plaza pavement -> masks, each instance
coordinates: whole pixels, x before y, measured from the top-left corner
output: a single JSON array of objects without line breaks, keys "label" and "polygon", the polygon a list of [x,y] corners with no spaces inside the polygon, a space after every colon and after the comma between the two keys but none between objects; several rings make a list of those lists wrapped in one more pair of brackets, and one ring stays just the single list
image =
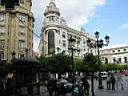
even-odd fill
[{"label": "plaza pavement", "polygon": [[[123,80],[124,90],[121,90],[121,86],[118,87],[118,90],[117,88],[114,90],[107,90],[106,87],[106,80],[103,80],[103,83],[104,89],[98,89],[98,81],[96,80],[94,80],[94,86],[95,96],[128,96],[128,77],[123,77]],[[41,86],[41,95],[39,96],[48,96],[47,88],[43,86]],[[66,96],[71,96],[71,94],[67,94]],[[88,96],[91,96],[91,87],[90,90],[90,95]],[[92,83],[90,81],[89,79],[89,83]]]}]

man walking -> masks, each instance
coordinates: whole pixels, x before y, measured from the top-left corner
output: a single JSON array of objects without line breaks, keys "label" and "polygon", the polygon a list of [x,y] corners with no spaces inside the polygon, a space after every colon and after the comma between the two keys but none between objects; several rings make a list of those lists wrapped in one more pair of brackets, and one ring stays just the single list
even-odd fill
[{"label": "man walking", "polygon": [[115,78],[113,74],[112,73],[111,78],[112,90],[115,90]]},{"label": "man walking", "polygon": [[80,80],[83,82],[82,86],[84,90],[84,91],[87,95],[88,96],[89,96],[89,90],[90,88],[89,83],[87,79],[87,77],[83,76],[85,77]]},{"label": "man walking", "polygon": [[111,88],[111,76],[112,75],[108,74],[107,81],[107,90],[110,90]]}]

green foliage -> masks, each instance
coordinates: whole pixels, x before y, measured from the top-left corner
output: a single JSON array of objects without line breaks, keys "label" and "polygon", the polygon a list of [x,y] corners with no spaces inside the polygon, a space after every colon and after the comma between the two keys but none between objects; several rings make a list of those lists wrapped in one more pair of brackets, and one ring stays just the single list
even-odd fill
[{"label": "green foliage", "polygon": [[98,56],[95,56],[91,53],[87,53],[89,54],[86,54],[83,60],[83,63],[81,67],[81,70],[85,72],[95,71],[98,70],[98,65],[97,60],[98,62],[97,57]]},{"label": "green foliage", "polygon": [[49,57],[41,57],[37,60],[41,60],[40,61],[43,67],[43,70],[55,73],[63,73],[69,71],[71,71],[71,58],[68,56],[62,53],[58,53],[60,54],[55,54]]},{"label": "green foliage", "polygon": [[126,65],[118,64],[102,64],[102,68],[101,66],[102,70],[110,71],[108,70],[119,70],[126,69],[127,66]]},{"label": "green foliage", "polygon": [[77,58],[75,60],[75,70],[77,71],[81,71],[82,63],[83,63],[83,59]]}]

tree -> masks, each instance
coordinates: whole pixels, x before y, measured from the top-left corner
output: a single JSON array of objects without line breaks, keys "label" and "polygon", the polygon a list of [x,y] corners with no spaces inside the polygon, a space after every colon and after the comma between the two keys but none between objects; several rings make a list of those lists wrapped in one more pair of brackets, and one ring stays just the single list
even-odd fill
[{"label": "tree", "polygon": [[94,71],[96,71],[97,70],[99,65],[98,66],[97,60],[98,62],[97,57],[98,56],[95,56],[91,53],[87,53],[84,58],[83,61],[83,67],[85,72],[90,72],[91,74],[91,86],[92,90],[91,88],[92,92],[92,96],[94,96],[94,80],[93,82],[94,75]]},{"label": "tree", "polygon": [[97,60],[98,62],[97,57],[98,56],[95,56],[91,53],[87,53],[84,58],[83,60],[82,69],[85,73],[86,72],[97,71],[99,67],[98,64]]},{"label": "tree", "polygon": [[43,69],[49,71],[47,72],[58,73],[60,75],[66,72],[72,71],[71,70],[71,57],[67,55],[66,55],[63,53],[58,53],[60,54],[55,54],[51,56],[47,57],[43,57],[43,56],[38,59],[38,61],[39,59],[42,64],[42,67]]},{"label": "tree", "polygon": [[126,69],[127,65],[114,64],[102,64],[102,68],[101,66],[102,70],[108,71],[115,70],[119,70]]},{"label": "tree", "polygon": [[58,53],[60,54],[53,55],[54,60],[55,60],[53,64],[52,62],[53,69],[55,69],[57,73],[64,73],[70,71],[71,71],[71,57],[67,55],[66,55],[63,53]]},{"label": "tree", "polygon": [[75,70],[80,72],[82,68],[83,60],[84,59],[76,58],[75,61]]}]

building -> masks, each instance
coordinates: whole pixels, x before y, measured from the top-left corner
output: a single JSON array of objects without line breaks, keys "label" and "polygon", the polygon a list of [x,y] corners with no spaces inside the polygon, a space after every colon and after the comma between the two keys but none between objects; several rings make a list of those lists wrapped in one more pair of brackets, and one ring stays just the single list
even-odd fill
[{"label": "building", "polygon": [[[51,0],[44,13],[45,19],[44,17],[42,29],[41,38],[39,46],[40,55],[45,55],[61,53],[62,52],[68,55],[72,54],[71,53],[71,50],[69,49],[70,45],[69,42],[69,38],[71,38],[71,37],[75,39],[74,46],[73,45],[74,52],[74,56],[79,57],[83,57],[86,52],[87,54],[88,50],[88,49],[86,41],[87,39],[91,39],[91,41],[95,41],[96,39],[96,38],[88,34],[82,27],[80,31],[71,28],[66,25],[66,21],[61,17],[60,18],[60,13],[59,8],[56,7],[55,3]],[[93,49],[89,50],[94,53],[97,51]]]},{"label": "building", "polygon": [[107,48],[100,50],[100,55],[102,60],[106,65],[106,63],[121,64],[127,64],[128,62],[128,45],[122,45],[124,46],[119,46],[108,48]]},{"label": "building", "polygon": [[32,11],[31,13],[31,8],[32,4],[31,0],[19,0],[19,6],[14,6],[16,7],[12,10],[7,10],[5,9],[5,5],[0,5],[0,59],[3,60],[10,61],[12,58],[12,53],[15,53],[16,58],[17,57],[26,56],[26,55],[31,57],[32,56],[33,44],[33,33],[32,33],[34,26],[34,19]]}]

